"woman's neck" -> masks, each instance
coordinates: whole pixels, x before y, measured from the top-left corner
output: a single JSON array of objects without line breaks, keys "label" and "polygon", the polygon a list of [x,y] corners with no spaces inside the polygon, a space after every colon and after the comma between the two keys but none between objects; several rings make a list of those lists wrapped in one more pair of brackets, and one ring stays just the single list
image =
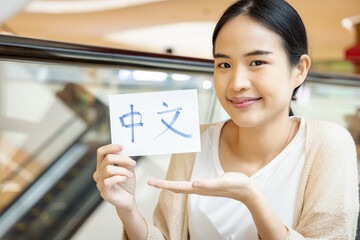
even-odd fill
[{"label": "woman's neck", "polygon": [[252,128],[243,128],[238,126],[232,121],[227,122],[222,131],[220,141],[220,160],[225,172],[227,170],[234,171],[230,169],[235,166],[235,170],[249,169],[248,172],[251,172],[264,166],[277,156],[287,145],[296,134],[299,124],[297,121],[290,120],[288,116],[284,116],[277,119],[273,119],[269,122]]}]

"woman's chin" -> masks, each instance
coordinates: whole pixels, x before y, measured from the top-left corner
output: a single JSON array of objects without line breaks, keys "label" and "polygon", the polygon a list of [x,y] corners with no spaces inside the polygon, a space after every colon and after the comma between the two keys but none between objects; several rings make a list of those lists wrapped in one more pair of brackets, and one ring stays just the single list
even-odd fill
[{"label": "woman's chin", "polygon": [[230,116],[233,123],[235,125],[240,128],[252,128],[258,126],[260,124],[259,119],[246,117],[247,118],[241,118],[236,116],[234,117]]}]

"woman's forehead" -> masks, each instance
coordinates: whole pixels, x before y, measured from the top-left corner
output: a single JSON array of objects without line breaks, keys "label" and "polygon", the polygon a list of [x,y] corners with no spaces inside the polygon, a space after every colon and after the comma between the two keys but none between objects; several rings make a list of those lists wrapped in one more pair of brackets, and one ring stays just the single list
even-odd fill
[{"label": "woman's forehead", "polygon": [[282,40],[280,36],[262,24],[254,20],[247,16],[239,15],[228,22],[223,26],[219,32],[215,44],[215,53],[223,51],[235,51],[239,53],[239,51],[245,53],[250,51],[261,50],[270,51],[275,53],[278,52],[284,52],[282,44]]}]

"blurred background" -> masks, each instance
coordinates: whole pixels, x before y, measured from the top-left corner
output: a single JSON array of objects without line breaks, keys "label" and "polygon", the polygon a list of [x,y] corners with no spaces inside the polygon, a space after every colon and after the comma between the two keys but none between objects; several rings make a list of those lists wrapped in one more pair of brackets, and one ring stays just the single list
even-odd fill
[{"label": "blurred background", "polygon": [[[233,0],[146,0],[15,0],[11,1],[4,1],[5,5],[13,5],[17,7],[6,6],[1,9],[2,29],[16,35],[21,36],[42,39],[127,49],[151,52],[164,53],[171,52],[176,55],[206,58],[211,58],[211,34],[217,20],[226,7],[231,4]],[[344,63],[346,50],[354,46],[356,42],[356,26],[359,22],[360,4],[359,0],[346,0],[342,1],[328,0],[319,0],[315,1],[307,0],[298,1],[294,0],[287,1],[299,12],[307,28],[310,44],[311,56],[317,68],[351,72],[351,64]]]},{"label": "blurred background", "polygon": [[[200,123],[223,121],[227,116],[217,101],[213,87],[211,51],[211,35],[216,22],[227,6],[235,1],[228,0],[4,0],[0,9],[0,239],[119,239],[123,228],[114,208],[101,199],[92,177],[96,164],[96,148],[110,142],[108,107],[108,95],[113,94],[184,89],[198,89]],[[298,100],[291,105],[296,115],[336,122],[346,127],[355,139],[359,156],[360,147],[360,0],[354,0],[303,0],[299,1],[289,0],[290,4],[298,11],[307,28],[313,65],[305,86],[299,91]],[[170,155],[154,156],[138,156],[136,169],[137,187],[136,197],[141,211],[150,222],[159,191],[146,186],[148,178],[164,178]]]}]

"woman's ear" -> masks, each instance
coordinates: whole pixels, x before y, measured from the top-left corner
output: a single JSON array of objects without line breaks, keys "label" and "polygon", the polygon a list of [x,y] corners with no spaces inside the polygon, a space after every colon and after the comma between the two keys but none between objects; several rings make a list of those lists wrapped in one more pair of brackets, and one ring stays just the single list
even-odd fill
[{"label": "woman's ear", "polygon": [[296,74],[295,84],[294,88],[295,88],[301,85],[305,80],[307,76],[309,69],[311,65],[311,61],[309,56],[307,54],[303,54],[300,58],[298,65],[296,67]]}]

